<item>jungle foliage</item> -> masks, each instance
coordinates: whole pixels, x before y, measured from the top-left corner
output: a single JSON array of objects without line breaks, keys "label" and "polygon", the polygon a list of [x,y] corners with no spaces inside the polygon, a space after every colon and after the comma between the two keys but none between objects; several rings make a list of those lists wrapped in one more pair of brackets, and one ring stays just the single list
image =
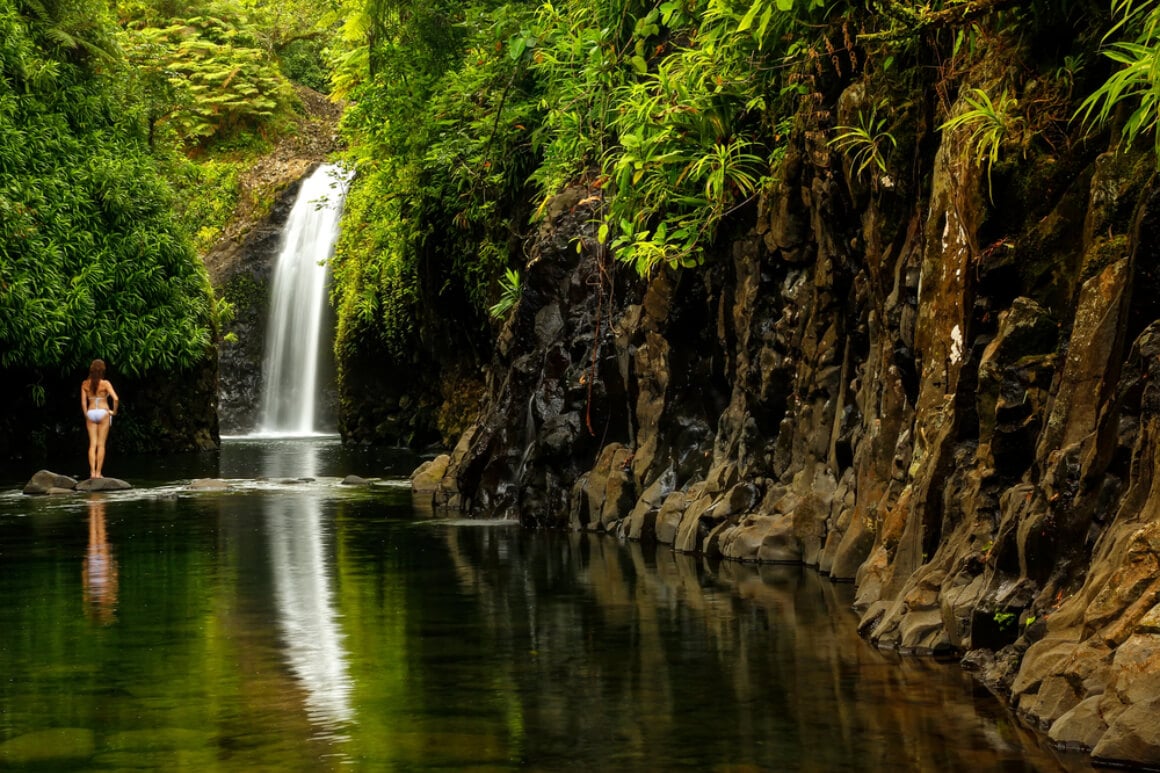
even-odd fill
[{"label": "jungle foliage", "polygon": [[412,0],[349,0],[344,45],[336,60],[335,91],[353,101],[343,126],[359,173],[347,200],[346,223],[335,258],[340,350],[371,332],[401,355],[415,336],[423,281],[442,298],[465,301],[480,328],[489,310],[510,308],[513,282],[508,272],[522,265],[521,240],[547,200],[567,186],[583,185],[600,205],[600,239],[643,274],[662,266],[697,265],[728,215],[750,202],[769,178],[784,143],[802,86],[789,65],[812,52],[811,47],[785,41],[810,24],[826,29],[846,4],[776,0],[670,0],[658,3],[625,0],[526,2],[417,3]]},{"label": "jungle foliage", "polygon": [[[399,355],[414,347],[427,318],[446,310],[467,327],[486,332],[489,310],[502,314],[518,301],[523,240],[552,196],[577,185],[597,211],[597,234],[613,256],[643,274],[710,261],[732,216],[778,178],[788,141],[847,157],[858,177],[901,179],[901,159],[913,153],[913,106],[905,95],[929,87],[939,103],[932,131],[959,132],[990,182],[992,169],[1111,128],[1129,143],[1157,139],[1160,3],[1156,0],[938,0],[931,2],[820,0],[289,0],[121,0],[114,13],[97,0],[0,0],[0,190],[4,363],[75,365],[98,351],[130,369],[188,362],[208,341],[212,310],[189,243],[209,244],[237,201],[238,170],[287,125],[296,108],[291,81],[330,91],[351,104],[342,125],[358,175],[349,196],[335,267],[340,349],[371,335]],[[841,90],[862,79],[879,90],[844,123],[830,113]],[[1000,72],[978,66],[995,47],[1036,51]],[[176,201],[162,177],[182,192]]]},{"label": "jungle foliage", "polygon": [[194,237],[196,250],[203,254],[210,249],[242,203],[242,174],[263,154],[269,152],[278,138],[294,131],[301,107],[294,84],[326,92],[330,84],[323,53],[337,29],[338,17],[329,1],[199,0],[180,4],[169,0],[120,0],[116,6],[120,29],[118,41],[127,63],[126,71],[144,106],[150,148],[177,192],[178,217]]},{"label": "jungle foliage", "polygon": [[407,355],[421,331],[419,300],[425,285],[472,328],[483,329],[495,287],[505,268],[517,262],[531,194],[528,178],[536,166],[532,132],[536,124],[535,84],[528,67],[529,53],[508,42],[523,39],[532,17],[530,5],[463,4],[453,0],[378,2],[351,1],[344,29],[344,45],[337,60],[334,82],[337,94],[352,101],[343,123],[357,175],[346,200],[343,229],[334,260],[339,349],[356,346],[363,335],[373,335],[398,356]]},{"label": "jungle foliage", "polygon": [[143,103],[117,43],[117,26],[102,3],[0,0],[0,364],[7,367],[77,370],[97,355],[107,359],[122,373],[139,373],[152,368],[176,369],[204,359],[211,337],[212,301],[206,276],[173,212],[173,196],[150,152]]},{"label": "jungle foliage", "polygon": [[[959,132],[991,188],[994,167],[1075,143],[1113,120],[1118,105],[1128,105],[1129,117],[1121,128],[1129,144],[1147,133],[1155,137],[1160,14],[1156,0],[944,0],[923,4],[883,0],[863,4],[837,0],[550,0],[539,2],[418,3],[413,0],[346,0],[344,41],[335,58],[335,89],[355,102],[344,126],[360,176],[351,194],[345,230],[336,261],[341,347],[353,331],[372,332],[401,350],[414,331],[423,278],[435,267],[439,293],[466,295],[475,311],[511,308],[511,270],[520,268],[519,236],[528,228],[521,202],[529,201],[533,225],[548,199],[568,186],[584,186],[599,212],[599,238],[616,258],[641,272],[701,264],[711,255],[723,225],[778,177],[787,142],[796,135],[848,158],[856,176],[890,180],[905,141],[914,143],[913,93],[928,90],[937,97],[934,131]],[[881,91],[845,125],[832,114],[837,94],[860,79]],[[1121,67],[1108,74],[1090,61],[1102,34],[1106,56]],[[1077,132],[1072,118],[1086,90],[1096,89],[1079,114],[1087,128]],[[989,73],[983,66],[989,56],[1010,66]]]},{"label": "jungle foliage", "polygon": [[125,0],[115,6],[95,0],[0,0],[0,365],[73,371],[95,356],[107,358],[123,374],[158,368],[177,369],[201,360],[210,346],[217,308],[194,247],[207,248],[237,205],[239,171],[288,125],[298,104],[287,73],[294,73],[325,87],[321,54],[338,19],[327,2],[235,0],[178,3],[167,0]]},{"label": "jungle foliage", "polygon": [[266,3],[259,0],[204,0],[179,4],[163,0],[123,0],[118,6],[121,28],[119,42],[148,109],[150,142],[174,144],[187,151],[199,151],[230,142],[246,144],[255,136],[265,138],[285,128],[298,103],[290,81],[326,88],[326,79],[320,76],[322,53],[320,46],[337,20],[324,3],[308,6],[302,3]]}]

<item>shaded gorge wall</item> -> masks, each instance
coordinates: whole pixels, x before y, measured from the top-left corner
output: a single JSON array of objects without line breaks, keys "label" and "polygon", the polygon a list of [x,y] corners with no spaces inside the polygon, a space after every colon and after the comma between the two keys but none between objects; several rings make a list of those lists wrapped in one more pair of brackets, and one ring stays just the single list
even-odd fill
[{"label": "shaded gorge wall", "polygon": [[[561,193],[528,245],[523,297],[498,339],[481,419],[461,436],[453,453],[416,471],[418,500],[448,511],[517,518],[525,524],[597,531],[715,558],[810,564],[836,580],[853,581],[863,634],[882,648],[958,656],[1056,743],[1088,749],[1099,759],[1160,764],[1160,729],[1144,718],[1160,707],[1160,667],[1157,496],[1153,481],[1160,303],[1155,246],[1160,239],[1153,157],[1074,141],[1066,153],[1034,145],[986,172],[957,134],[939,131],[935,101],[898,93],[898,164],[890,175],[862,175],[825,143],[825,127],[852,123],[879,92],[868,77],[836,91],[791,140],[776,183],[753,205],[739,211],[705,267],[638,279],[614,264],[596,239],[600,190],[576,188]],[[946,109],[951,116],[965,109],[972,79],[987,86],[987,67],[978,68]]]}]

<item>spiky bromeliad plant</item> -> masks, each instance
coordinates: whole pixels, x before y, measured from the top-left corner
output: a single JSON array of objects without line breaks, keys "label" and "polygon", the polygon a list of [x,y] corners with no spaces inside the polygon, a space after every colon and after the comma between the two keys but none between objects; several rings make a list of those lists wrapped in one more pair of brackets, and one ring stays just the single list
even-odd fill
[{"label": "spiky bromeliad plant", "polygon": [[969,95],[963,98],[968,107],[950,118],[939,127],[941,131],[952,131],[961,128],[968,132],[968,145],[975,164],[985,168],[988,182],[988,195],[992,192],[991,175],[993,167],[999,160],[1003,144],[1018,135],[1022,120],[1016,113],[1017,101],[1005,88],[995,101],[984,89],[972,88]]},{"label": "spiky bromeliad plant", "polygon": [[871,108],[869,112],[859,111],[857,125],[839,125],[835,127],[836,136],[827,143],[849,158],[855,175],[860,177],[871,167],[878,169],[882,173],[886,172],[886,157],[897,144],[895,137],[886,129],[887,117],[878,115],[879,104]]}]

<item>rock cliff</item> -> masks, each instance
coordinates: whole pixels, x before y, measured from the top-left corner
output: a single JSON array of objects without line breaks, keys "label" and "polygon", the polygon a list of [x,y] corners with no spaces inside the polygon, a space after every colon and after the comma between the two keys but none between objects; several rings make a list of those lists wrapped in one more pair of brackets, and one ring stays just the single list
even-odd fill
[{"label": "rock cliff", "polygon": [[[753,207],[739,212],[715,259],[699,270],[659,271],[644,281],[617,265],[596,240],[600,191],[573,189],[556,196],[529,247],[522,300],[499,336],[481,419],[462,436],[452,454],[416,476],[416,493],[439,509],[518,518],[527,525],[599,531],[684,552],[751,562],[801,562],[855,586],[862,633],[878,646],[914,653],[956,655],[1058,745],[1086,748],[1099,759],[1160,765],[1160,624],[1160,487],[1152,481],[1160,444],[1160,288],[1157,277],[1160,208],[1152,158],[1078,145],[1058,162],[1033,154],[988,177],[962,140],[933,128],[932,106],[916,102],[900,149],[915,159],[905,174],[864,179],[815,132],[801,132],[790,146],[778,181]],[[833,105],[839,119],[867,104],[865,83],[847,87]]]}]

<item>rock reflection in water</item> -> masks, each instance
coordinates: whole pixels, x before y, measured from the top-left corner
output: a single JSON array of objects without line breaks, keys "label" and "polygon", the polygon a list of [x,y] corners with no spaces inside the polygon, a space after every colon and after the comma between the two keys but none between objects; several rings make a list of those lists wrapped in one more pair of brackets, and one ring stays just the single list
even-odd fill
[{"label": "rock reflection in water", "polygon": [[724,563],[714,566],[690,556],[578,533],[554,541],[523,538],[500,529],[458,529],[447,533],[461,588],[478,598],[484,639],[498,651],[530,653],[525,665],[514,665],[508,677],[525,697],[523,723],[531,737],[527,759],[548,767],[581,758],[638,770],[657,758],[682,760],[693,769],[736,765],[800,771],[1007,770],[1089,769],[1086,761],[1046,750],[955,665],[883,654],[856,637],[851,586],[836,585],[801,567]]},{"label": "rock reflection in water", "polygon": [[314,494],[298,496],[271,498],[266,502],[266,520],[279,626],[283,635],[287,660],[304,691],[308,716],[324,738],[345,739],[344,731],[355,717],[351,702],[352,683],[332,591],[332,565],[323,532],[321,502]]}]

